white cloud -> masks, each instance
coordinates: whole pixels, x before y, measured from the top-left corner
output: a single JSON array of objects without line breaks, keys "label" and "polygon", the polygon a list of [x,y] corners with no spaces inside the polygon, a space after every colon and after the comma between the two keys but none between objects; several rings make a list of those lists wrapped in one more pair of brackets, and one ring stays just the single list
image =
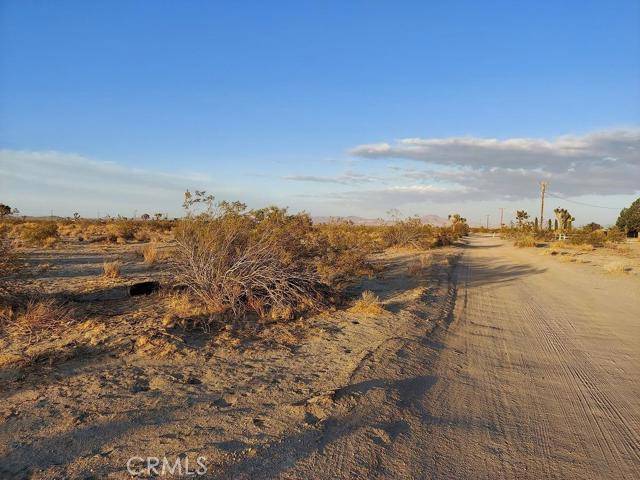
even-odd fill
[{"label": "white cloud", "polygon": [[393,145],[385,143],[358,146],[349,151],[354,155],[365,158],[391,158],[412,160],[429,164],[431,168],[424,171],[408,168],[395,168],[399,175],[410,181],[420,180],[437,184],[449,184],[451,188],[442,192],[443,197],[448,197],[451,190],[458,190],[461,199],[507,199],[530,198],[537,194],[537,183],[541,180],[549,180],[552,190],[567,196],[630,194],[640,191],[640,128],[596,132],[581,136],[562,136],[551,140],[541,139],[515,138],[502,140],[468,137],[442,138],[410,138],[400,140]]}]

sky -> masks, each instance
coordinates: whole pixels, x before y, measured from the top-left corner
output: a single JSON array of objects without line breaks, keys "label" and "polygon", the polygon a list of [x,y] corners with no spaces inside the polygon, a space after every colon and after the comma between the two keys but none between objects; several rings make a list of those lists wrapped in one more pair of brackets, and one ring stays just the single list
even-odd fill
[{"label": "sky", "polygon": [[220,199],[245,201],[251,208],[272,204],[317,215],[384,217],[391,208],[408,215],[461,213],[471,221],[497,223],[501,207],[507,222],[517,209],[527,209],[533,217],[539,210],[539,181],[549,181],[546,217],[557,206],[569,208],[579,223],[614,223],[619,211],[640,195],[640,1],[466,1],[310,2],[112,1],[107,2],[0,0],[0,200],[27,215],[125,215],[159,212],[180,216],[183,190],[205,189]]}]

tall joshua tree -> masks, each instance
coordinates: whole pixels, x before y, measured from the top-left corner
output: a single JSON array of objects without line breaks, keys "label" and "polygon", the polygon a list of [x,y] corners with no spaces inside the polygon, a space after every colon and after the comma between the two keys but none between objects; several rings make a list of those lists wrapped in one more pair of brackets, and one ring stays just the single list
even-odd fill
[{"label": "tall joshua tree", "polygon": [[571,229],[571,223],[576,220],[566,209],[562,208],[557,208],[553,210],[556,217],[560,232],[564,232]]},{"label": "tall joshua tree", "polygon": [[529,215],[526,211],[522,210],[518,210],[517,212],[516,210],[516,220],[519,228],[524,228],[524,227],[527,223],[528,217],[529,219]]}]

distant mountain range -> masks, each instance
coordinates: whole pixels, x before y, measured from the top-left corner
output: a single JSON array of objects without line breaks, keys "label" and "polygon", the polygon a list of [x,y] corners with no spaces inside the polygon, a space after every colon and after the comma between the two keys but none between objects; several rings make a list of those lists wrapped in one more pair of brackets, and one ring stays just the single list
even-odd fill
[{"label": "distant mountain range", "polygon": [[[333,221],[350,221],[357,225],[384,225],[393,223],[393,221],[380,218],[374,219],[367,218],[356,216],[316,216],[312,218],[314,223],[327,223]],[[436,226],[442,226],[448,223],[448,219],[435,215],[424,215],[419,217],[422,222],[426,224],[430,224]]]}]

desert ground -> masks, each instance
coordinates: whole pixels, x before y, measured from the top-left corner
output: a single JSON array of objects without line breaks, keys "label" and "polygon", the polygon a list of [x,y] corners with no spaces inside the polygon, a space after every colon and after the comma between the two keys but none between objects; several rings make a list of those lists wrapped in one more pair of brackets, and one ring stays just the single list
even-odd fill
[{"label": "desert ground", "polygon": [[[198,457],[206,458],[207,478],[532,478],[640,478],[640,283],[640,245],[636,241],[616,250],[585,251],[539,248],[518,249],[496,236],[475,234],[451,246],[425,252],[397,249],[374,255],[377,272],[348,288],[352,300],[368,289],[381,298],[380,311],[359,311],[349,302],[316,315],[285,322],[232,322],[217,332],[160,325],[174,293],[163,290],[135,297],[121,294],[123,286],[148,279],[170,284],[172,272],[159,263],[147,266],[136,253],[137,246],[88,244],[30,251],[22,282],[46,296],[67,296],[88,320],[72,325],[64,334],[28,348],[3,340],[0,351],[0,477],[34,479],[83,478],[131,478],[126,462],[139,456],[139,477],[154,477],[143,472],[143,458],[187,459],[194,466]],[[104,260],[122,260],[122,276],[109,280],[100,276]],[[623,258],[625,270],[611,273],[604,266]]]}]

